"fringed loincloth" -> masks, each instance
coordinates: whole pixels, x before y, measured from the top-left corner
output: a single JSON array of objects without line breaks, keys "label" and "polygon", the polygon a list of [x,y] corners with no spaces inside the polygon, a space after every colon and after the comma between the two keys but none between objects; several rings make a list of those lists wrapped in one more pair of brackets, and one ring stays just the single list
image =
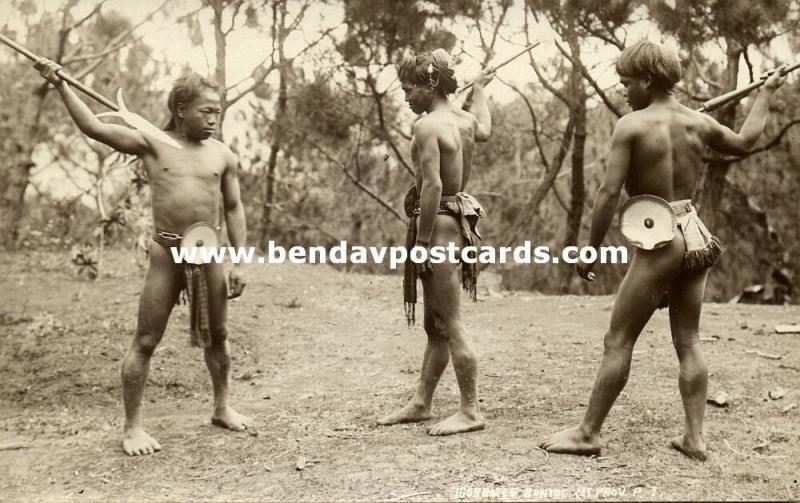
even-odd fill
[{"label": "fringed loincloth", "polygon": [[725,245],[716,237],[712,235],[699,217],[691,201],[687,199],[670,203],[677,218],[678,228],[685,239],[686,249],[682,267],[684,271],[700,271],[712,267],[717,261],[725,249]]},{"label": "fringed loincloth", "polygon": [[[417,237],[417,221],[420,211],[420,201],[416,186],[412,186],[407,193],[404,202],[405,213],[410,218],[406,238],[406,248],[408,257],[404,265],[404,275],[403,284],[405,313],[409,326],[414,325],[415,321],[415,307],[417,299],[417,272],[416,265],[410,259],[411,249],[415,246]],[[462,246],[480,246],[481,238],[477,228],[478,219],[485,217],[485,213],[479,202],[472,196],[464,192],[460,192],[455,195],[441,197],[437,214],[446,214],[451,215],[459,221],[462,235]],[[477,286],[478,270],[477,263],[470,264],[462,262],[462,285],[473,301],[477,301]]]},{"label": "fringed loincloth", "polygon": [[[188,304],[190,315],[190,344],[194,347],[208,348],[212,343],[208,287],[205,275],[205,265],[188,263],[177,264],[182,267],[184,272],[184,281],[178,302]],[[180,247],[183,237],[178,234],[156,230],[153,236],[154,241],[168,250],[172,247]]]},{"label": "fringed loincloth", "polygon": [[[682,272],[697,272],[713,267],[725,249],[725,245],[715,236],[711,234],[699,217],[689,198],[669,203],[676,215],[678,231],[683,235],[685,242],[685,249],[682,267]],[[669,303],[668,289],[663,296],[659,308],[667,307]]]}]

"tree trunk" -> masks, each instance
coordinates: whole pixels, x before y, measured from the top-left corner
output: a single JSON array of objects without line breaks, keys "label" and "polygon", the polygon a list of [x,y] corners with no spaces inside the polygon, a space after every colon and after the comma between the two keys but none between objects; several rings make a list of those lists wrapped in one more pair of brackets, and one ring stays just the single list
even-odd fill
[{"label": "tree trunk", "polygon": [[522,134],[518,131],[516,131],[513,136],[514,142],[514,163],[516,170],[516,175],[517,179],[522,179],[525,174],[525,168],[522,161],[523,155],[523,143]]},{"label": "tree trunk", "polygon": [[105,161],[108,156],[101,151],[92,149],[95,151],[97,171],[95,185],[96,189],[95,202],[99,216],[99,227],[97,269],[97,273],[96,280],[102,277],[104,266],[105,241],[106,237],[105,234],[108,217],[109,219],[103,187],[106,175],[105,166]]},{"label": "tree trunk", "polygon": [[[567,27],[565,36],[570,48],[571,58],[574,63],[571,72],[570,81],[570,91],[575,124],[571,161],[571,198],[570,207],[567,217],[567,227],[564,242],[564,247],[577,245],[580,232],[585,200],[584,169],[585,146],[587,133],[587,95],[580,66],[581,62],[581,48],[575,29],[574,23],[575,16],[569,15],[566,21]],[[562,293],[568,293],[573,271],[571,267],[565,271],[562,286]]]},{"label": "tree trunk", "polygon": [[287,95],[285,73],[281,68],[280,76],[279,91],[279,95],[276,113],[276,125],[279,125],[273,129],[273,141],[271,145],[266,176],[264,182],[264,194],[263,199],[264,203],[262,215],[260,242],[265,250],[272,231],[272,219],[273,213],[272,209],[275,197],[275,183],[277,168],[277,161],[282,142],[282,136],[280,132],[280,125],[285,121],[287,102]]},{"label": "tree trunk", "polygon": [[215,74],[215,80],[220,89],[221,111],[218,127],[219,129],[219,139],[223,141],[223,126],[225,115],[227,109],[226,82],[226,36],[222,27],[222,19],[224,8],[224,4],[223,0],[214,0],[212,6],[214,13],[215,55],[216,59]]},{"label": "tree trunk", "polygon": [[24,207],[24,194],[29,182],[29,173],[34,164],[30,161],[30,157],[26,152],[21,155],[12,155],[7,158],[8,164],[3,170],[5,174],[4,178],[6,183],[0,198],[0,234],[3,238],[1,248],[8,250],[15,250],[19,236],[19,223],[21,219]]},{"label": "tree trunk", "polygon": [[[710,229],[714,229],[717,223],[717,216],[721,210],[726,181],[726,177],[731,165],[721,154],[712,151],[710,160],[706,168],[702,182],[695,191],[695,201],[706,224]],[[729,49],[727,56],[727,67],[722,92],[727,92],[736,88],[739,69],[739,61],[742,51],[738,49]],[[721,108],[716,117],[719,123],[731,129],[735,128],[739,106],[735,103]],[[729,48],[736,43],[728,39],[727,43]]]},{"label": "tree trunk", "polygon": [[584,164],[584,153],[587,133],[586,128],[587,113],[585,100],[582,96],[576,104],[575,117],[575,132],[572,146],[571,165],[571,196],[570,207],[567,217],[567,230],[564,242],[564,246],[576,245],[578,241],[585,201]]},{"label": "tree trunk", "polygon": [[11,138],[4,142],[8,163],[4,168],[2,173],[6,183],[0,199],[0,231],[3,238],[0,248],[12,250],[16,248],[19,237],[19,225],[24,211],[24,196],[29,183],[30,171],[35,165],[31,158],[33,151],[42,131],[42,120],[47,92],[47,88],[43,87],[34,91],[34,112],[26,127],[17,134],[20,138]]},{"label": "tree trunk", "polygon": [[[283,140],[282,127],[285,123],[287,116],[288,101],[287,88],[287,63],[284,52],[286,11],[286,3],[282,0],[279,16],[277,29],[273,32],[278,33],[278,54],[280,66],[279,73],[279,91],[276,109],[275,126],[273,130],[273,136],[265,179],[264,178],[263,207],[259,242],[265,251],[272,232],[273,220],[273,208],[275,197],[275,185],[277,173],[277,165],[278,155],[282,147]],[[273,8],[277,9],[277,4]]]}]

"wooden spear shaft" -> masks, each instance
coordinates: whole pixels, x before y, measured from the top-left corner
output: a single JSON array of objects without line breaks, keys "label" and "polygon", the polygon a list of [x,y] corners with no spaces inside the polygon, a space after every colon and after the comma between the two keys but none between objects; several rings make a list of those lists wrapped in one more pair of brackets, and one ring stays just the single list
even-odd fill
[{"label": "wooden spear shaft", "polygon": [[[484,72],[488,74],[495,72],[499,69],[508,64],[514,60],[538,46],[542,42],[536,42],[526,47],[517,53],[512,56],[493,66],[487,67],[489,68]],[[458,90],[458,94],[461,94],[471,88],[474,84],[474,82],[470,82],[460,89]]]},{"label": "wooden spear shaft", "polygon": [[[737,89],[707,101],[696,111],[703,112],[710,112],[726,104],[743,97],[764,84],[769,76],[777,70],[773,69],[765,74],[763,77],[740,89]],[[800,62],[786,68],[781,73],[785,75],[800,68]]]},{"label": "wooden spear shaft", "polygon": [[[105,106],[115,111],[121,110],[116,104],[79,81],[65,72],[59,70],[56,74],[62,79],[68,83]],[[35,54],[4,35],[0,34],[0,41],[15,50],[35,63],[40,62],[43,58]]]}]

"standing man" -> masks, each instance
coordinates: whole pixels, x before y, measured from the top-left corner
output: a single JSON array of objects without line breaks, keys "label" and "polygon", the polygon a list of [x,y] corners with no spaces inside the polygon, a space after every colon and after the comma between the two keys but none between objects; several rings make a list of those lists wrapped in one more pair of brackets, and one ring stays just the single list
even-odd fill
[{"label": "standing man", "polygon": [[[766,81],[739,133],[735,133],[708,115],[694,111],[678,103],[671,90],[681,77],[681,66],[676,51],[647,41],[641,41],[623,50],[615,65],[633,112],[621,118],[614,129],[605,178],[595,198],[589,245],[595,248],[600,246],[613,218],[623,184],[630,196],[652,195],[669,201],[678,223],[678,231],[668,244],[653,250],[637,249],[617,294],[609,329],[605,336],[603,358],[583,421],[578,426],[555,434],[539,445],[550,452],[589,455],[599,455],[601,427],[615,400],[627,382],[633,347],[640,333],[668,290],[670,323],[673,343],[680,363],[679,387],[685,411],[685,432],[671,441],[671,446],[689,457],[702,460],[707,457],[703,429],[708,372],[699,345],[699,321],[708,271],[722,252],[723,246],[701,223],[690,201],[703,166],[703,153],[707,146],[723,154],[742,155],[752,148],[763,130],[767,119],[769,99],[784,80],[779,70]],[[593,263],[577,265],[577,273],[588,282],[594,280]]]},{"label": "standing man", "polygon": [[[421,116],[414,126],[411,148],[415,174],[415,183],[406,198],[406,211],[411,220],[406,244],[408,248],[418,246],[426,248],[476,245],[479,239],[476,227],[478,218],[483,217],[483,210],[474,198],[463,192],[471,166],[474,143],[487,141],[491,133],[491,119],[482,86],[487,77],[482,75],[474,84],[474,98],[469,113],[455,108],[447,97],[457,89],[451,57],[444,49],[405,58],[399,66],[399,77],[411,110]],[[428,338],[423,360],[419,385],[410,403],[377,422],[382,425],[422,421],[432,418],[431,405],[435,389],[451,355],[461,395],[461,403],[458,412],[428,429],[430,435],[446,435],[483,429],[486,423],[479,409],[477,394],[477,359],[471,343],[465,332],[461,316],[461,298],[459,274],[464,287],[474,299],[477,275],[475,264],[464,264],[460,275],[457,263],[444,262],[434,266],[428,261],[417,265],[407,262],[404,289],[408,321],[413,324],[416,298],[416,276],[421,277],[424,294],[424,327]]]},{"label": "standing man", "polygon": [[[122,383],[125,414],[123,449],[129,455],[151,454],[161,449],[159,443],[144,431],[141,415],[141,401],[149,370],[150,359],[162,337],[170,314],[182,290],[186,290],[192,304],[192,343],[204,348],[206,362],[212,381],[214,397],[213,424],[233,430],[242,430],[251,425],[251,420],[235,411],[228,403],[231,363],[226,326],[227,290],[222,263],[204,264],[199,270],[192,266],[175,263],[168,248],[180,245],[181,235],[189,226],[199,223],[213,224],[219,221],[219,201],[223,203],[230,243],[234,247],[245,246],[246,226],[237,173],[238,160],[229,148],[212,137],[221,111],[219,91],[215,85],[195,74],[184,76],[177,80],[169,95],[168,104],[172,116],[166,132],[184,148],[177,149],[126,127],[101,122],[56,73],[61,67],[52,61],[44,60],[36,64],[43,77],[55,86],[78,128],[88,136],[122,153],[142,157],[151,187],[153,220],[156,232],[149,245],[149,265],[140,299],[136,334],[123,360]],[[241,268],[236,263],[230,277],[231,297],[240,295],[245,285]]]}]

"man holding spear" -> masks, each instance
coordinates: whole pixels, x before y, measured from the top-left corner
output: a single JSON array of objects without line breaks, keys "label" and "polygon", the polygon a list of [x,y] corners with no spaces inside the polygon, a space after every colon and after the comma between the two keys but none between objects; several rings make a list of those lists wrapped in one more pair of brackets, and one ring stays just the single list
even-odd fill
[{"label": "man holding spear", "polygon": [[[491,133],[491,119],[483,90],[487,75],[482,74],[474,84],[473,100],[469,113],[455,108],[447,97],[457,89],[452,59],[444,49],[407,56],[399,66],[399,77],[408,102],[413,112],[423,115],[415,124],[411,147],[416,182],[406,197],[405,210],[410,219],[406,248],[423,247],[430,253],[431,248],[453,246],[460,248],[478,243],[477,220],[483,216],[483,210],[474,198],[464,191],[470,170],[475,142],[487,142]],[[433,417],[431,412],[432,398],[440,377],[452,357],[461,397],[461,404],[457,412],[428,429],[430,435],[447,435],[483,429],[486,423],[479,409],[477,393],[477,358],[461,321],[461,282],[474,300],[478,270],[475,264],[464,263],[460,272],[457,263],[444,262],[432,265],[429,259],[420,264],[405,262],[404,299],[409,324],[414,324],[417,276],[421,277],[424,293],[424,328],[428,338],[423,360],[419,385],[410,403],[377,422],[382,425],[424,421]]]},{"label": "man holding spear", "polygon": [[[672,93],[672,88],[681,79],[681,66],[676,50],[646,41],[641,41],[624,49],[615,65],[633,112],[621,118],[614,129],[605,177],[594,202],[589,246],[599,248],[612,221],[623,185],[632,199],[625,205],[631,209],[629,218],[624,207],[620,218],[623,234],[630,239],[634,234],[641,240],[630,240],[638,248],[619,289],[604,342],[604,354],[583,420],[578,426],[556,433],[539,445],[549,452],[585,455],[599,455],[601,428],[615,400],[627,382],[634,344],[655,310],[667,299],[673,342],[680,365],[678,384],[685,411],[685,432],[671,441],[671,446],[688,457],[703,460],[707,457],[703,429],[708,373],[699,345],[699,321],[708,271],[722,252],[723,246],[701,222],[691,201],[702,166],[706,146],[724,154],[742,155],[752,148],[765,127],[770,97],[783,82],[786,70],[782,67],[760,83],[763,87],[739,133],[735,133],[709,116],[680,105]],[[578,274],[587,281],[594,281],[593,262],[577,265]],[[732,98],[727,95],[706,104],[703,111]],[[626,234],[626,219],[633,219],[630,233]],[[643,210],[634,211],[633,201]]]},{"label": "man holding spear", "polygon": [[472,298],[476,298],[478,268],[474,256],[468,261],[462,258],[460,275],[457,263],[442,262],[431,265],[431,249],[439,248],[479,246],[480,236],[477,231],[477,221],[485,215],[476,199],[464,192],[470,175],[475,143],[488,141],[491,134],[491,117],[483,88],[493,77],[496,71],[537,46],[537,41],[497,64],[485,69],[474,82],[466,85],[459,92],[474,88],[463,110],[457,109],[447,97],[457,90],[452,58],[444,49],[406,56],[399,65],[398,75],[410,109],[421,116],[415,124],[411,147],[412,159],[415,169],[415,183],[407,193],[404,208],[410,219],[405,248],[424,247],[428,259],[419,265],[406,261],[403,285],[406,314],[410,325],[415,322],[415,306],[417,298],[417,275],[422,281],[424,293],[424,328],[428,338],[423,358],[420,381],[414,396],[408,404],[377,422],[382,425],[424,421],[432,418],[432,398],[439,380],[451,357],[461,395],[461,404],[458,412],[428,429],[429,434],[439,436],[479,430],[485,428],[485,420],[479,409],[477,393],[477,357],[461,320],[461,296],[459,282]]},{"label": "man holding spear", "polygon": [[[228,403],[231,363],[226,326],[228,291],[221,262],[199,265],[175,263],[169,248],[181,245],[182,235],[192,228],[205,232],[205,246],[214,246],[218,240],[219,202],[222,201],[231,245],[238,248],[246,244],[246,226],[237,173],[238,159],[229,148],[213,138],[221,110],[219,92],[215,85],[196,74],[187,75],[177,80],[169,95],[168,104],[172,117],[165,133],[142,118],[127,111],[121,102],[119,112],[111,113],[126,119],[135,129],[101,122],[66,83],[75,81],[61,72],[61,67],[52,61],[37,58],[36,67],[47,81],[54,85],[79,129],[88,136],[122,153],[138,156],[142,159],[151,185],[153,216],[156,233],[149,245],[149,265],[140,299],[137,331],[122,363],[122,383],[125,414],[123,449],[128,455],[146,455],[161,450],[160,444],[143,429],[141,414],[141,401],[149,370],[150,359],[164,332],[168,319],[181,291],[185,290],[191,306],[192,344],[203,348],[213,387],[214,405],[211,423],[232,430],[242,430],[251,425],[251,420],[235,411]],[[245,284],[241,269],[236,263],[230,275],[230,297],[240,295]]]}]

